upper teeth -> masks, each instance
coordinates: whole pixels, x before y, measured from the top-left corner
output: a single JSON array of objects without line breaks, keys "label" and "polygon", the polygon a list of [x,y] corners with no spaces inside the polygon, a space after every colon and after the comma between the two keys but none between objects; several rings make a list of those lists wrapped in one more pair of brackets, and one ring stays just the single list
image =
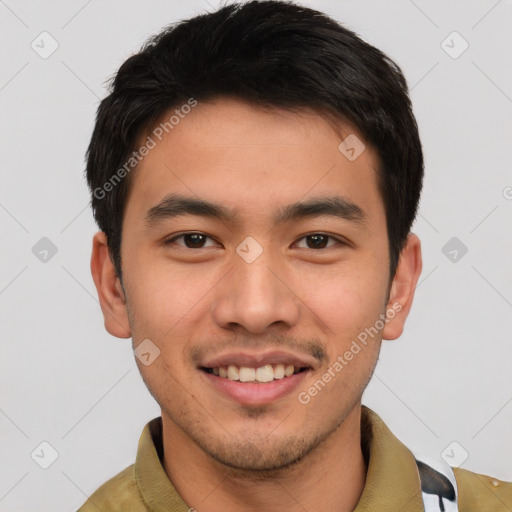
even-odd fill
[{"label": "upper teeth", "polygon": [[275,365],[268,364],[257,368],[231,365],[227,366],[221,366],[213,368],[213,372],[215,375],[235,381],[248,382],[269,382],[275,379],[281,379],[293,375],[296,370],[294,365],[275,364]]}]

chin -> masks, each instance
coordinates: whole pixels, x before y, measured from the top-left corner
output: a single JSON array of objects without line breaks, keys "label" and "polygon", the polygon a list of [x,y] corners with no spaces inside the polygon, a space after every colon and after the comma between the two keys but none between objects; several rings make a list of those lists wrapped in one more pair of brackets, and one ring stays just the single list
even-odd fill
[{"label": "chin", "polygon": [[273,435],[272,431],[262,438],[262,435],[249,437],[245,434],[242,439],[236,440],[233,436],[222,442],[210,442],[196,439],[196,443],[213,459],[225,467],[231,473],[240,477],[246,476],[252,478],[259,476],[265,478],[271,475],[276,475],[299,465],[301,461],[324,441],[330,433],[305,435],[301,437],[283,434],[278,438],[266,439]]}]

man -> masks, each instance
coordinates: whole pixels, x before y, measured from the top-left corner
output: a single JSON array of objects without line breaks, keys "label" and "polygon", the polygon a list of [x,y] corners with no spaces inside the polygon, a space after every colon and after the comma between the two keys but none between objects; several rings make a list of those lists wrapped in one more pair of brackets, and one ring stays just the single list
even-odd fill
[{"label": "man", "polygon": [[124,63],[114,79],[111,94],[102,101],[88,152],[87,175],[95,217],[101,229],[94,237],[91,267],[109,334],[132,339],[139,369],[163,414],[149,423],[141,435],[136,462],[98,489],[80,510],[181,511],[323,510],[329,511],[512,510],[512,485],[420,457],[400,443],[375,413],[360,403],[377,361],[382,340],[399,338],[411,307],[422,264],[419,238],[410,232],[417,210],[423,177],[422,149],[403,74],[390,59],[323,14],[290,3],[267,1],[228,6],[170,27]]}]

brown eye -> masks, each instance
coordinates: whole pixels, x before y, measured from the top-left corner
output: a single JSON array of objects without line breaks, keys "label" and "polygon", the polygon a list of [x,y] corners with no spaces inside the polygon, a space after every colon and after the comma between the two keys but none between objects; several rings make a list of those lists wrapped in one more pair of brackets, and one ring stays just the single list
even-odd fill
[{"label": "brown eye", "polygon": [[324,235],[308,235],[310,236],[306,237],[309,248],[317,249],[318,248],[322,248],[326,247],[329,237]]},{"label": "brown eye", "polygon": [[[210,240],[214,242],[210,237],[201,233],[184,233],[174,237],[166,241],[164,245],[170,245],[175,244],[186,248],[195,249],[207,247],[211,247],[212,244],[206,246],[206,241]],[[177,242],[178,240],[182,240],[182,243]],[[213,247],[215,244],[213,242]]]},{"label": "brown eye", "polygon": [[333,237],[325,234],[319,233],[314,233],[316,234],[307,235],[300,239],[300,241],[306,241],[306,248],[311,249],[321,249],[328,248],[334,245],[343,243],[339,240],[338,240]]},{"label": "brown eye", "polygon": [[197,234],[188,234],[183,236],[184,241],[186,246],[190,248],[196,248],[201,247],[204,245],[206,237],[205,235]]}]

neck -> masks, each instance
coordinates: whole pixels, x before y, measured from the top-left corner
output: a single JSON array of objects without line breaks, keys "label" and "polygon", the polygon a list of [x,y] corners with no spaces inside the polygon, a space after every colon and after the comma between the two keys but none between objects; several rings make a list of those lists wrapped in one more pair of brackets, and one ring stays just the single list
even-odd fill
[{"label": "neck", "polygon": [[292,466],[268,473],[233,470],[214,460],[200,448],[167,418],[163,417],[164,469],[183,500],[193,509],[198,511],[219,512],[227,510],[234,512],[251,512],[263,509],[267,512],[318,510],[342,512],[350,512],[354,510],[362,493],[366,478],[366,466],[361,447],[360,423],[361,419],[361,407],[358,403],[345,419],[339,428],[303,459]]}]

